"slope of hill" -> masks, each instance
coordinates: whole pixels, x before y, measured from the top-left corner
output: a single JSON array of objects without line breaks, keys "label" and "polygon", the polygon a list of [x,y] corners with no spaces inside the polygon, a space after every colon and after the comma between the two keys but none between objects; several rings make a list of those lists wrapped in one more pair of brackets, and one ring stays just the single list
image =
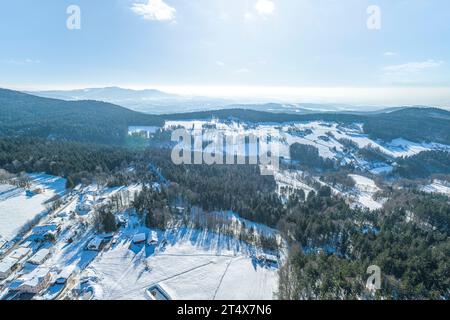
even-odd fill
[{"label": "slope of hill", "polygon": [[291,122],[314,121],[336,122],[345,124],[358,123],[363,124],[364,132],[372,138],[388,141],[399,138],[403,138],[415,142],[433,142],[445,144],[450,144],[450,111],[434,108],[428,108],[413,107],[409,108],[403,108],[389,112],[370,113],[366,114],[336,113],[294,114],[264,112],[245,109],[234,109],[176,114],[163,115],[162,117],[167,120],[201,120],[215,118],[223,120],[231,119],[258,123],[259,122],[272,122],[276,123]]},{"label": "slope of hill", "polygon": [[385,140],[390,140],[402,137],[417,142],[434,142],[450,144],[450,112],[445,110],[434,108],[417,108],[407,108],[392,112],[368,116],[364,123],[364,131],[370,135]]},{"label": "slope of hill", "polygon": [[15,91],[0,89],[0,136],[26,136],[97,143],[114,144],[119,144],[123,142],[129,125],[163,125],[163,120],[156,116],[138,113],[116,105],[95,101],[66,101],[39,97]]}]

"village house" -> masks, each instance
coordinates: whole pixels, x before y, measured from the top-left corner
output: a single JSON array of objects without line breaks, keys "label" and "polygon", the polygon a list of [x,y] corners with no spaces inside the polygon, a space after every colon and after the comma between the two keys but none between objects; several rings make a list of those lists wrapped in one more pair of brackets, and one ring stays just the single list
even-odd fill
[{"label": "village house", "polygon": [[46,288],[50,281],[51,275],[48,269],[42,268],[38,268],[30,273],[18,279],[11,284],[10,289],[21,293],[25,293],[36,294]]},{"label": "village house", "polygon": [[46,259],[50,256],[50,252],[51,253],[49,249],[44,248],[35,253],[27,262],[36,265],[40,265],[44,263]]},{"label": "village house", "polygon": [[10,276],[12,272],[16,269],[18,262],[18,260],[10,257],[5,257],[0,263],[0,279],[5,279]]},{"label": "village house", "polygon": [[14,250],[9,256],[10,257],[19,261],[23,259],[24,257],[28,257],[32,253],[32,249],[27,247],[19,247],[19,248]]}]

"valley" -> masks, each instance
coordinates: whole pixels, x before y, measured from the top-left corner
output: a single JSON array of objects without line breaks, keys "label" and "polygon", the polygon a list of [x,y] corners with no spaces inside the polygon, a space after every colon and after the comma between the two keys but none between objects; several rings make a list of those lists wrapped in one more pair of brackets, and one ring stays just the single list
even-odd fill
[{"label": "valley", "polygon": [[[425,133],[409,131],[409,124],[418,120],[409,109],[362,115],[331,113],[300,115],[274,114],[248,110],[225,110],[202,113],[153,116],[135,121],[139,115],[104,104],[112,125],[105,131],[96,123],[104,121],[104,116],[79,113],[74,117],[72,106],[63,101],[53,101],[60,115],[68,111],[72,120],[46,130],[44,135],[32,136],[25,123],[11,122],[0,138],[0,297],[7,300],[125,300],[235,299],[256,300],[287,299],[351,299],[384,298],[447,297],[447,284],[438,281],[446,272],[450,202],[449,193],[449,163],[450,147],[444,127],[450,119],[444,110],[420,109],[424,120],[436,124]],[[194,144],[191,155],[216,150],[212,142],[217,134],[223,137],[255,136],[258,147],[229,145],[215,156],[225,158],[237,149],[245,164],[204,164],[174,163],[171,154],[176,142],[172,140],[171,133],[182,128],[189,134],[201,131],[203,140]],[[365,285],[366,267],[375,263],[386,273],[383,291],[377,292]],[[406,124],[399,123],[388,139],[370,131],[371,123],[402,116]],[[249,157],[269,148],[277,150],[277,163],[266,176],[264,165],[247,161]],[[417,259],[435,264],[437,273],[418,283],[411,268]],[[394,252],[384,246],[385,242],[406,253],[394,269],[392,263]],[[17,93],[25,105],[50,101]],[[73,131],[84,118],[90,119],[86,125],[92,130]],[[433,246],[438,254],[423,250],[425,244]],[[425,273],[428,264],[421,263],[415,266]],[[416,286],[426,286],[419,294],[410,289]],[[44,122],[44,115],[34,114],[33,118]],[[108,132],[114,132],[113,139],[108,139]],[[16,94],[6,92],[9,99]],[[417,244],[410,247],[411,239]]]}]

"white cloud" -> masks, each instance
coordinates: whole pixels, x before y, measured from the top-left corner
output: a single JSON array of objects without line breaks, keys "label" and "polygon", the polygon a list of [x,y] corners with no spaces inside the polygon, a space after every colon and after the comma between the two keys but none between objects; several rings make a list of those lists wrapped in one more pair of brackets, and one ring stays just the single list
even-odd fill
[{"label": "white cloud", "polygon": [[40,64],[41,62],[41,61],[36,59],[26,58],[27,59],[23,59],[17,60],[19,59],[14,59],[0,60],[1,63],[12,64],[18,65],[33,64]]},{"label": "white cloud", "polygon": [[387,66],[382,68],[382,76],[381,80],[386,83],[407,84],[415,84],[432,83],[435,78],[437,74],[435,70],[445,62],[441,61],[438,61],[431,59],[425,61],[419,62],[411,62],[402,64],[394,65]]},{"label": "white cloud", "polygon": [[437,61],[430,59],[422,62],[412,62],[403,64],[387,66],[383,68],[384,73],[388,75],[403,75],[419,73],[422,71],[429,69],[438,67],[443,64],[443,61]]},{"label": "white cloud", "polygon": [[261,15],[265,16],[273,14],[273,13],[275,9],[275,5],[273,1],[269,0],[258,0],[255,5],[255,9],[259,15]]},{"label": "white cloud", "polygon": [[397,54],[397,53],[389,51],[385,52],[383,55],[386,57],[396,56]]},{"label": "white cloud", "polygon": [[145,19],[149,20],[160,21],[170,21],[175,19],[176,9],[172,7],[167,4],[162,0],[147,0],[147,3],[134,3],[131,8],[132,11],[141,16]]},{"label": "white cloud", "polygon": [[221,61],[216,61],[216,65],[220,67],[224,67],[225,65],[225,63]]}]

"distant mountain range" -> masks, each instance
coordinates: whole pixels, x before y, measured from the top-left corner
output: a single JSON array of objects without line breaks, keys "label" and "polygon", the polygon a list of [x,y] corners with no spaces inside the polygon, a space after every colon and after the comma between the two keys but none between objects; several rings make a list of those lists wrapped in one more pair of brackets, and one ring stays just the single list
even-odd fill
[{"label": "distant mountain range", "polygon": [[94,100],[107,102],[123,106],[132,110],[152,114],[176,113],[181,112],[207,110],[220,108],[233,102],[228,100],[200,97],[189,97],[172,94],[153,89],[138,90],[126,89],[118,87],[108,87],[104,88],[92,88],[76,90],[62,91],[49,91],[27,92],[27,93],[42,97],[73,101],[86,100]]},{"label": "distant mountain range", "polygon": [[113,101],[124,101],[141,100],[143,101],[148,100],[161,99],[176,98],[177,96],[153,89],[137,90],[126,89],[118,87],[106,87],[104,88],[91,88],[74,90],[64,91],[50,91],[28,92],[28,93],[37,95],[42,97],[62,99],[65,100],[95,100],[108,102]]},{"label": "distant mountain range", "polygon": [[368,106],[361,107],[342,104],[304,103],[256,102],[250,100],[240,101],[228,99],[194,96],[184,96],[172,94],[153,89],[138,90],[126,89],[118,87],[106,87],[104,88],[92,88],[76,90],[62,91],[49,91],[27,92],[31,94],[42,97],[73,101],[84,100],[94,100],[107,102],[123,106],[132,110],[152,114],[163,114],[207,111],[225,109],[248,109],[276,113],[281,113],[304,114],[322,112],[349,112],[353,113],[364,112],[378,112],[384,107]]}]

